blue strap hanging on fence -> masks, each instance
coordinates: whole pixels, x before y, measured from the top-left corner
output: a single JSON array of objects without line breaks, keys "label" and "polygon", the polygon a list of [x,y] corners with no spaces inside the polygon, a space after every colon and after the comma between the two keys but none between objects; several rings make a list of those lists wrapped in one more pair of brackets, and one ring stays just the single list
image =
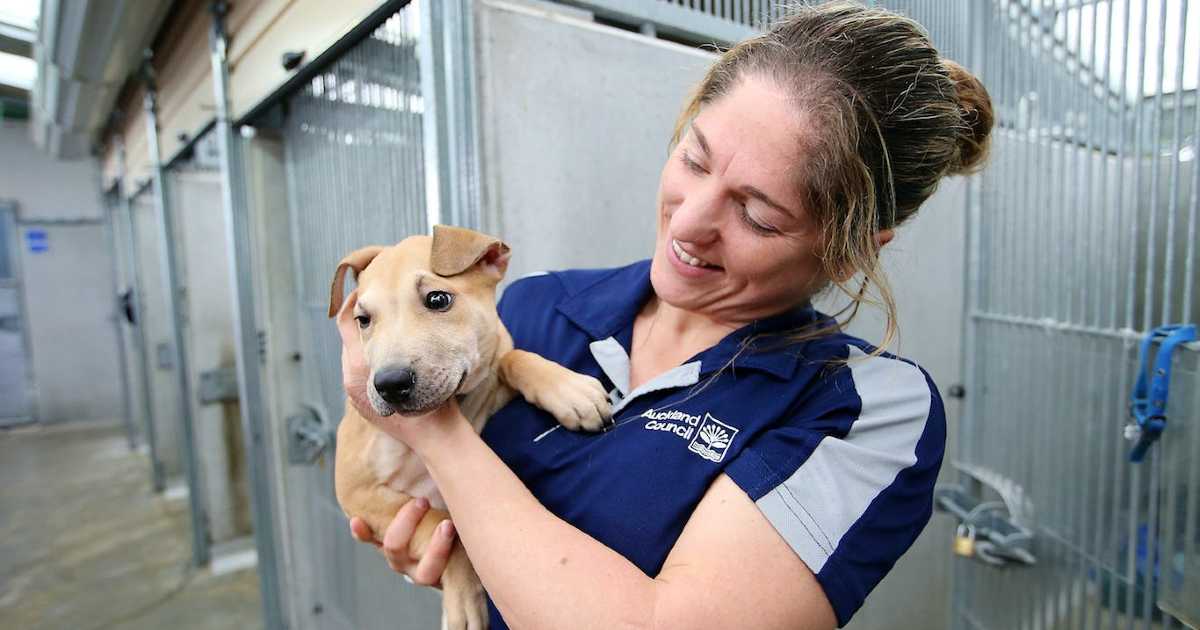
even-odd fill
[{"label": "blue strap hanging on fence", "polygon": [[[1178,345],[1196,340],[1196,326],[1191,324],[1177,324],[1158,327],[1149,333],[1142,342],[1140,350],[1139,373],[1131,398],[1130,412],[1136,424],[1129,427],[1129,437],[1137,441],[1130,454],[1130,461],[1136,463],[1141,462],[1150,447],[1159,437],[1166,427],[1167,419],[1165,413],[1169,390],[1172,358],[1173,352]],[[1164,338],[1155,359],[1152,375],[1149,368],[1149,356],[1152,345],[1158,338]]]}]

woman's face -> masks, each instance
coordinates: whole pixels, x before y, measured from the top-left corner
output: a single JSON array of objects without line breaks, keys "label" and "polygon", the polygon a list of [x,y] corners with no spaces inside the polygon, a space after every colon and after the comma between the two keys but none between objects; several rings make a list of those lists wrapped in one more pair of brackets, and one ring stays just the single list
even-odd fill
[{"label": "woman's face", "polygon": [[815,223],[801,203],[798,170],[805,166],[804,139],[810,135],[802,115],[773,82],[750,76],[721,98],[703,107],[665,165],[660,178],[656,248],[652,263],[651,280],[657,296],[668,304],[731,324],[740,324],[781,312],[807,299],[820,268],[813,252],[817,238]]}]

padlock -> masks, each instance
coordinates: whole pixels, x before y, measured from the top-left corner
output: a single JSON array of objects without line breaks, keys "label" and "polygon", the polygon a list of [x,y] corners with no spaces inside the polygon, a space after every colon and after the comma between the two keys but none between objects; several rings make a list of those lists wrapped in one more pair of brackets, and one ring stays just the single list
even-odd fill
[{"label": "padlock", "polygon": [[976,533],[973,526],[963,523],[957,529],[953,548],[954,554],[964,557],[973,557],[975,554],[975,545]]}]

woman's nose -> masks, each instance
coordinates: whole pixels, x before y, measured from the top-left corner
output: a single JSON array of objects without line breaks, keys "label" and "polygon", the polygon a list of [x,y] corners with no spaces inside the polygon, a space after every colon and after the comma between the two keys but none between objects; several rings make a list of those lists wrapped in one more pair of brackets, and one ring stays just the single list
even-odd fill
[{"label": "woman's nose", "polygon": [[670,221],[672,237],[679,240],[700,244],[704,244],[717,240],[722,225],[726,214],[729,201],[727,197],[721,193],[716,185],[703,185],[690,192],[673,214]]}]

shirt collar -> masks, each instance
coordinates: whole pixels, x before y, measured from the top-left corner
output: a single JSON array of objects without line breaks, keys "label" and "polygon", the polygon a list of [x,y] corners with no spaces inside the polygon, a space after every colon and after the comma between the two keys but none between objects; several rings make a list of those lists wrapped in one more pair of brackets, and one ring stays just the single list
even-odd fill
[{"label": "shirt collar", "polygon": [[[750,368],[765,371],[779,378],[790,379],[794,374],[802,346],[785,342],[782,336],[771,335],[819,323],[823,326],[833,324],[832,319],[816,310],[808,303],[776,315],[752,322],[732,332],[715,345],[689,360],[702,360],[701,374],[711,373],[728,365],[731,370]],[[650,278],[650,260],[644,260],[616,270],[559,303],[557,310],[596,340],[612,337],[633,322],[638,312],[652,293]],[[751,346],[742,349],[748,339]]]}]

